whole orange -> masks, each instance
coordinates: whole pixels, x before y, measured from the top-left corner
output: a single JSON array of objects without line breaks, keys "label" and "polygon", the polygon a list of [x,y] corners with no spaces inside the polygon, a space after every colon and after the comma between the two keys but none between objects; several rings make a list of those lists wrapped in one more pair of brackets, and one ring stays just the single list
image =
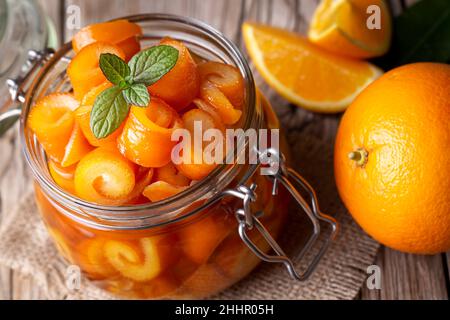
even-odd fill
[{"label": "whole orange", "polygon": [[423,254],[432,254],[450,250],[450,65],[436,63],[416,63],[397,68],[387,73],[367,87],[354,101],[343,116],[336,139],[334,165],[336,182],[341,198],[356,221],[368,234],[385,245],[401,251]]}]

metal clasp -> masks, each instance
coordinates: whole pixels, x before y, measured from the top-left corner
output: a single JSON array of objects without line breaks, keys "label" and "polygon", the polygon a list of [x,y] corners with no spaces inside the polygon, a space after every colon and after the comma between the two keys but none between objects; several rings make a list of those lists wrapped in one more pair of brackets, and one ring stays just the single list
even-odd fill
[{"label": "metal clasp", "polygon": [[25,101],[24,87],[30,79],[31,75],[40,67],[42,63],[46,62],[49,58],[53,56],[54,50],[50,48],[47,48],[41,51],[29,50],[28,53],[28,59],[25,67],[27,71],[24,76],[20,76],[14,79],[7,79],[6,83],[9,89],[12,101],[24,103]]},{"label": "metal clasp", "polygon": [[53,56],[54,50],[50,48],[46,48],[45,50],[39,51],[32,50],[28,51],[28,58],[26,63],[23,68],[24,70],[24,74],[14,79],[7,79],[6,84],[8,87],[12,102],[18,102],[18,106],[13,103],[14,107],[10,108],[0,115],[0,137],[17,121],[21,113],[21,109],[20,104],[25,102],[25,89],[35,73],[41,66],[44,63]]},{"label": "metal clasp", "polygon": [[[273,180],[273,185],[272,194],[275,195],[278,191],[280,182],[285,187],[307,215],[313,225],[313,232],[312,234],[296,258],[299,262],[305,255],[315,244],[321,232],[321,222],[328,224],[331,228],[331,232],[327,237],[324,243],[303,272],[297,270],[293,262],[286,254],[259,219],[264,214],[263,212],[253,213],[251,211],[250,203],[256,201],[256,195],[255,191],[258,185],[253,184],[248,187],[244,185],[240,185],[235,189],[229,189],[223,192],[223,196],[229,195],[237,197],[243,200],[243,207],[237,210],[235,214],[238,221],[238,231],[242,240],[254,254],[264,261],[274,263],[283,263],[292,277],[297,280],[302,281],[306,280],[312,273],[329,246],[336,236],[338,228],[336,220],[320,211],[317,197],[314,190],[307,181],[294,170],[286,166],[284,157],[281,153],[274,149],[268,149],[259,155],[271,161],[279,161],[279,170],[267,176]],[[250,238],[247,232],[253,229],[254,226],[273,250],[275,254],[272,255],[261,250]],[[305,200],[293,183],[296,184],[307,193],[309,197],[309,201]]]}]

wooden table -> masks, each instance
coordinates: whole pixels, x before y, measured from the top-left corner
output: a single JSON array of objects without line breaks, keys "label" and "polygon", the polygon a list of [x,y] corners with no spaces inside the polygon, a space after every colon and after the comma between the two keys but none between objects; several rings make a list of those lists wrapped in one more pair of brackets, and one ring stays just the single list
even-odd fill
[{"label": "wooden table", "polygon": [[[66,17],[78,8],[70,5],[77,5],[81,10],[81,25],[87,24],[125,15],[154,12],[178,14],[192,17],[205,21],[218,29],[242,47],[240,27],[242,22],[248,19],[262,22],[301,32],[305,32],[310,17],[319,0],[129,0],[125,1],[117,0],[40,0],[47,14],[53,19],[61,42],[67,41],[76,30],[67,30],[66,25]],[[432,256],[420,256],[400,253],[382,246],[375,262],[382,269],[382,290],[361,289],[358,298],[363,299],[448,299],[450,292],[449,272],[450,254],[444,254]],[[22,157],[17,137],[17,130],[11,130],[6,136],[0,139],[0,218],[8,214],[30,185],[30,174]],[[340,116],[330,116],[314,114],[291,106],[273,91],[260,79],[255,71],[258,84],[279,112],[289,109],[293,116],[289,119],[295,123],[295,130],[303,130],[329,143],[333,143]],[[42,299],[43,295],[31,280],[7,268],[0,267],[0,299]],[[398,13],[402,7],[412,1],[392,1],[393,13]]]}]

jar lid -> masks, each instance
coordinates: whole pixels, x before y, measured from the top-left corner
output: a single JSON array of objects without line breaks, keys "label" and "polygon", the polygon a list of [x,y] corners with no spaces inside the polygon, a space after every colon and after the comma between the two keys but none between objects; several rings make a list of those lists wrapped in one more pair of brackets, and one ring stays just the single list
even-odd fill
[{"label": "jar lid", "polygon": [[[27,71],[30,67],[28,60],[28,52],[31,50],[40,51],[49,46],[54,47],[57,45],[56,33],[51,21],[46,18],[42,10],[36,0],[0,0],[0,109],[0,137],[18,118],[19,112],[10,113],[10,111],[21,107],[12,100],[7,83],[9,79],[20,79]],[[5,112],[9,112],[9,115],[5,115]]]}]

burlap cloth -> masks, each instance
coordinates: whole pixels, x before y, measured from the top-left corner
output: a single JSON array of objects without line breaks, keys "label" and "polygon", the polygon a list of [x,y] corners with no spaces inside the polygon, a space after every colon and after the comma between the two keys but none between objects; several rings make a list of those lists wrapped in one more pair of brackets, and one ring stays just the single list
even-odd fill
[{"label": "burlap cloth", "polygon": [[[283,266],[263,263],[246,278],[230,288],[211,298],[230,299],[354,299],[366,277],[366,267],[372,264],[379,245],[359,229],[348,214],[337,196],[332,171],[332,143],[323,143],[312,137],[294,133],[289,134],[288,138],[294,155],[295,166],[302,175],[309,180],[318,193],[322,211],[334,216],[340,223],[339,235],[322,260],[312,277],[305,282],[294,281],[289,276]],[[29,193],[17,207],[16,212],[3,221],[0,227],[0,263],[24,274],[31,275],[50,299],[113,299],[111,295],[95,287],[85,279],[81,279],[81,290],[69,291],[65,284],[67,265],[57,252],[38,214],[33,195]],[[300,218],[295,209],[292,209],[290,226],[283,234],[281,241],[287,252],[291,253],[301,246],[311,227],[304,218]],[[319,246],[323,239],[326,232],[319,240]]]}]

